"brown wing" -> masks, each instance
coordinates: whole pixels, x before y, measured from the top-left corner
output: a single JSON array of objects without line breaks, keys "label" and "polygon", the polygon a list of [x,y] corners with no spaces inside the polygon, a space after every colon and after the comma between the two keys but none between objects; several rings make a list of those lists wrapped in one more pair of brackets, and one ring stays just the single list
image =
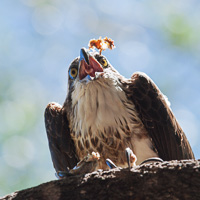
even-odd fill
[{"label": "brown wing", "polygon": [[158,88],[154,83],[146,74],[142,73],[134,73],[128,85],[128,95],[135,105],[140,117],[144,124],[149,134],[152,139],[154,145],[157,150],[159,155],[163,160],[188,159],[193,159],[194,155],[191,148],[189,143],[183,131],[177,121],[171,110],[167,104],[165,99],[163,95]]},{"label": "brown wing", "polygon": [[70,135],[70,130],[69,130],[67,117],[63,114],[62,106],[56,103],[51,103],[47,105],[45,112],[45,123],[47,135],[49,143],[49,147],[54,167],[56,171],[67,171],[69,167],[71,170],[77,163],[79,161],[77,155],[76,157],[76,153],[74,143]]}]

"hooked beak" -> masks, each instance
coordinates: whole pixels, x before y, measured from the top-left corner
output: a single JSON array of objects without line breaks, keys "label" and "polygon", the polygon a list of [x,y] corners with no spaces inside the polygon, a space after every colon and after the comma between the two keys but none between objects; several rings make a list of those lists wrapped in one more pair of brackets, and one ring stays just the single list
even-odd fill
[{"label": "hooked beak", "polygon": [[103,72],[103,69],[99,62],[93,57],[89,54],[85,48],[81,48],[80,53],[79,70],[79,79],[81,80],[85,78],[85,77],[89,75],[91,77],[95,77],[95,72]]}]

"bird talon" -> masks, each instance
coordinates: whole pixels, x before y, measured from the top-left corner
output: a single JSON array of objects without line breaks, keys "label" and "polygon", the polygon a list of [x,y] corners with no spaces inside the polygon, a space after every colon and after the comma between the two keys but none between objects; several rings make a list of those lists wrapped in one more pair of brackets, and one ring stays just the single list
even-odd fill
[{"label": "bird talon", "polygon": [[86,156],[79,162],[77,164],[74,168],[68,171],[59,171],[55,173],[55,174],[58,179],[62,179],[67,177],[75,175],[79,175],[89,173],[95,170],[98,164],[98,162],[100,158],[100,156],[98,152],[91,152],[93,153],[89,154]]},{"label": "bird talon", "polygon": [[149,158],[145,160],[141,163],[139,164],[141,165],[149,163],[152,163],[157,162],[158,164],[158,162],[162,163],[163,161],[161,158],[157,157],[151,157],[153,158]]},{"label": "bird talon", "polygon": [[79,175],[89,173],[95,171],[96,167],[98,166],[98,162],[100,159],[100,154],[97,152],[91,152],[93,153],[89,154],[86,156],[79,162],[77,164],[74,168],[69,171],[70,174],[75,175]]},{"label": "bird talon", "polygon": [[55,173],[55,175],[58,179],[62,179],[73,175],[73,174],[67,171],[59,171]]},{"label": "bird talon", "polygon": [[106,159],[106,164],[111,168],[109,169],[117,168],[117,167],[110,159]]},{"label": "bird talon", "polygon": [[128,146],[128,149],[127,147],[125,151],[126,155],[127,161],[129,169],[132,167],[136,166],[137,157],[136,156],[130,148]]}]

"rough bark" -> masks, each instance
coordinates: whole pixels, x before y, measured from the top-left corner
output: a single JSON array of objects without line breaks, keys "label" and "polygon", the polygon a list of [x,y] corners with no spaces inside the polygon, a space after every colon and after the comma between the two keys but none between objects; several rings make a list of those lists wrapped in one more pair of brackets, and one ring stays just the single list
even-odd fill
[{"label": "rough bark", "polygon": [[48,182],[35,187],[13,193],[0,199],[9,200],[30,200],[34,199],[49,200],[86,199],[138,199],[179,199],[200,199],[200,160],[183,160],[181,161],[172,161],[160,163],[148,164],[131,169],[121,169],[117,168],[109,171],[97,171],[81,177],[79,176],[68,177],[67,179]]}]

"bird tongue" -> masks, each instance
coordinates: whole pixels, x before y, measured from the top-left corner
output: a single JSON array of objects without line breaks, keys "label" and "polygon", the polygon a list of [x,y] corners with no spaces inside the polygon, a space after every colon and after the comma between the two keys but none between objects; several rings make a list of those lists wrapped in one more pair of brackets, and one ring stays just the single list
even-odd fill
[{"label": "bird tongue", "polygon": [[[81,80],[83,79],[88,75],[92,77],[95,77],[95,72],[103,72],[103,69],[96,59],[89,55],[89,56],[87,54],[85,51],[85,49],[81,49],[80,62],[79,75],[79,79]],[[87,57],[85,56],[87,56],[89,57]]]}]

